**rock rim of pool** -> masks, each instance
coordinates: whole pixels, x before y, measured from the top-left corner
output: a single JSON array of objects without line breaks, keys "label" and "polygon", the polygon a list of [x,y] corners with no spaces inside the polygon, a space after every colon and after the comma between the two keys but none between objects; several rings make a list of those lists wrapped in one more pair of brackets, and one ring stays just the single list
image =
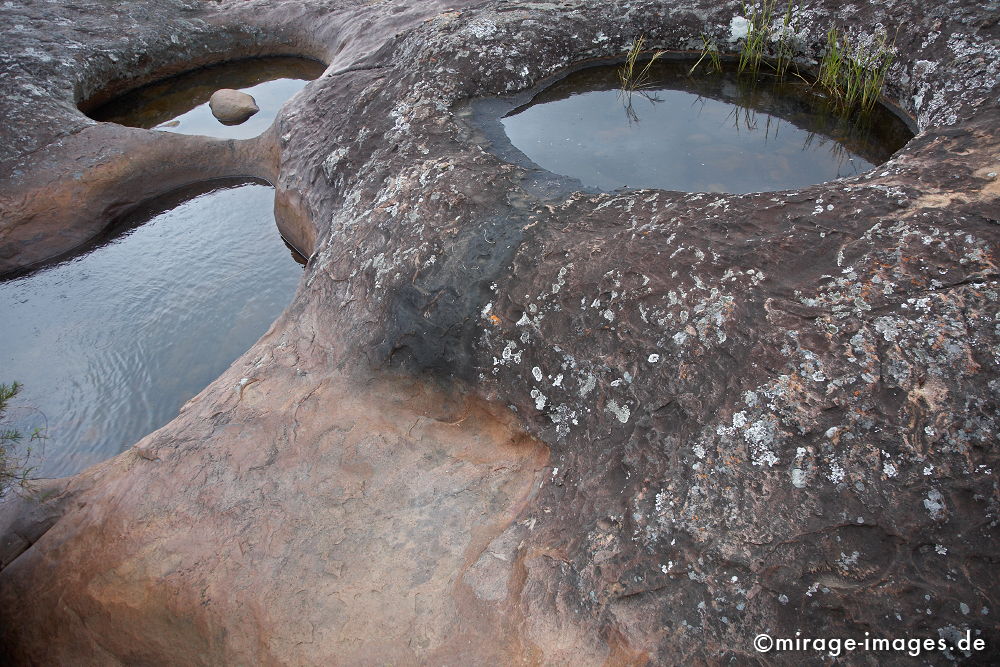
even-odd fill
[{"label": "rock rim of pool", "polygon": [[228,125],[237,125],[246,121],[260,110],[252,95],[234,89],[221,89],[214,92],[210,97],[209,104],[212,114],[222,123]]},{"label": "rock rim of pool", "polygon": [[[165,425],[124,453],[70,478],[45,481],[0,503],[0,641],[13,663],[274,664],[388,663],[581,664],[828,662],[827,650],[760,655],[768,638],[922,638],[955,647],[921,654],[931,661],[964,657],[958,638],[982,639],[988,648],[968,657],[987,662],[1000,646],[997,491],[1000,367],[997,321],[1000,174],[1000,57],[993,5],[975,1],[811,2],[799,21],[795,49],[802,62],[818,58],[833,24],[865,42],[879,26],[899,26],[885,92],[918,126],[915,138],[872,172],[792,191],[740,195],[665,191],[571,192],[490,153],[462,113],[462,101],[527,91],[573,66],[623,54],[637,34],[652,48],[697,51],[703,34],[728,49],[746,22],[737,4],[711,0],[548,3],[324,0],[108,3],[27,1],[0,6],[5,39],[0,42],[0,270],[10,270],[77,246],[134,203],[210,175],[262,177],[275,185],[278,226],[310,259],[294,301],[257,343]],[[330,65],[255,140],[221,141],[94,122],[79,111],[79,102],[209,62],[292,52]],[[891,660],[902,653],[854,653],[859,660]]]}]

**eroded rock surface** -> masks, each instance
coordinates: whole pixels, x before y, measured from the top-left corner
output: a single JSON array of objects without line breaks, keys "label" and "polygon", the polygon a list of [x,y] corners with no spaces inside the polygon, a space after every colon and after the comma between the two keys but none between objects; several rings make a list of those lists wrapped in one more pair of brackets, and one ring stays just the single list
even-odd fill
[{"label": "eroded rock surface", "polygon": [[[1000,242],[1000,51],[996,2],[811,3],[803,10],[796,49],[806,59],[819,53],[831,22],[858,34],[900,25],[887,93],[916,119],[919,135],[887,164],[865,175],[792,192],[728,195],[649,191],[556,194],[544,178],[493,156],[463,114],[463,99],[525,91],[580,60],[621,54],[637,34],[661,49],[699,49],[703,33],[727,43],[740,2],[344,2],[98,3],[33,3],[0,6],[7,35],[0,54],[3,100],[0,255],[7,270],[68,250],[106,215],[173,183],[215,169],[248,172],[275,182],[280,225],[312,257],[296,300],[265,337],[166,426],[118,457],[58,484],[49,496],[4,503],[2,525],[15,527],[0,575],[0,633],[13,663],[254,663],[635,664],[829,662],[821,650],[761,657],[751,643],[756,634],[949,639],[968,632],[988,645],[977,654],[932,651],[919,659],[993,661],[999,652],[997,559]],[[206,62],[228,49],[235,56],[296,52],[331,63],[259,139],[240,143],[176,137],[93,123],[74,104],[181,65]],[[207,157],[192,176],[161,158],[194,148]],[[904,665],[906,652],[857,653],[849,662]]]}]

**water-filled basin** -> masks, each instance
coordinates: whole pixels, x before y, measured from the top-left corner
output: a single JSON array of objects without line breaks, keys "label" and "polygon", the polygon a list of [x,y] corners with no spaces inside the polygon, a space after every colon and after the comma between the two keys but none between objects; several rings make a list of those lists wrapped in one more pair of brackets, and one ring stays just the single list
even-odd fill
[{"label": "water-filled basin", "polygon": [[865,117],[840,115],[831,109],[830,101],[809,85],[791,76],[779,82],[772,76],[738,76],[734,71],[688,76],[690,63],[666,61],[653,65],[648,86],[628,94],[621,91],[617,66],[597,66],[575,71],[500,119],[508,141],[530,161],[544,170],[579,180],[584,186],[608,191],[623,188],[655,188],[696,192],[711,191],[738,193],[791,189],[863,173],[886,160],[913,136],[905,121],[881,105]]},{"label": "water-filled basin", "polygon": [[[282,105],[308,83],[322,74],[326,66],[316,61],[291,57],[272,57],[234,61],[190,71],[134,89],[91,111],[89,115],[96,120],[142,128],[231,139],[244,139],[258,136],[270,126]],[[213,116],[208,104],[209,99],[215,91],[224,88],[240,90],[253,96],[260,110],[242,124],[226,126]]]},{"label": "water-filled basin", "polygon": [[273,215],[274,189],[262,182],[236,183],[230,181],[200,185],[156,200],[122,220],[104,238],[64,261],[0,282],[0,382],[18,381],[24,385],[16,404],[36,408],[48,425],[43,457],[35,473],[44,476],[66,476],[120,452],[174,417],[183,403],[203,389],[259,338],[288,304],[303,272],[278,234]]}]

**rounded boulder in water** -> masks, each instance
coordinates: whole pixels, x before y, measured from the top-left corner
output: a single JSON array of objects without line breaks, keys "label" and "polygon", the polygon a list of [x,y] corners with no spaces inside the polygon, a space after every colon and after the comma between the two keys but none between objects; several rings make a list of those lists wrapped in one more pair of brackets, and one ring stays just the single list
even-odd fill
[{"label": "rounded boulder in water", "polygon": [[213,93],[209,101],[209,105],[213,115],[222,123],[228,125],[235,125],[243,123],[259,111],[259,108],[251,95],[232,89],[221,89]]}]

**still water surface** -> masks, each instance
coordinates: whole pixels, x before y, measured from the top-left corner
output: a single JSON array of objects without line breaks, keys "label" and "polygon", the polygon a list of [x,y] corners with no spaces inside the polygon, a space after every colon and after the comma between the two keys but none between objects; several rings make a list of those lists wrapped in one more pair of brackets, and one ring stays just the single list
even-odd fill
[{"label": "still water surface", "polygon": [[110,237],[72,258],[0,284],[0,382],[20,381],[24,387],[16,403],[39,411],[15,410],[31,427],[44,415],[49,428],[38,476],[66,476],[120,452],[174,417],[181,406],[218,376],[266,331],[292,298],[303,271],[277,233],[273,213],[273,188],[262,183],[228,183],[175,193],[124,219]]},{"label": "still water surface", "polygon": [[772,77],[740,77],[733,73],[686,75],[690,64],[665,62],[653,66],[650,86],[630,95],[621,95],[616,66],[591,67],[574,73],[535,96],[529,103],[508,113],[501,121],[511,143],[541,168],[580,180],[584,185],[607,190],[622,188],[655,188],[685,191],[713,191],[737,193],[791,189],[863,173],[886,160],[913,136],[903,121],[881,106],[865,121],[841,118],[830,112],[826,100],[808,85],[794,80],[777,84]]},{"label": "still water surface", "polygon": [[[281,57],[277,58],[260,58],[229,62],[188,72],[135,89],[94,110],[89,115],[96,120],[143,128],[229,139],[244,139],[258,136],[270,126],[283,104],[308,83],[322,74],[326,67],[321,63],[301,58]],[[208,102],[213,92],[223,88],[237,89],[253,96],[260,110],[243,124],[229,126],[223,125],[212,115]]]}]

